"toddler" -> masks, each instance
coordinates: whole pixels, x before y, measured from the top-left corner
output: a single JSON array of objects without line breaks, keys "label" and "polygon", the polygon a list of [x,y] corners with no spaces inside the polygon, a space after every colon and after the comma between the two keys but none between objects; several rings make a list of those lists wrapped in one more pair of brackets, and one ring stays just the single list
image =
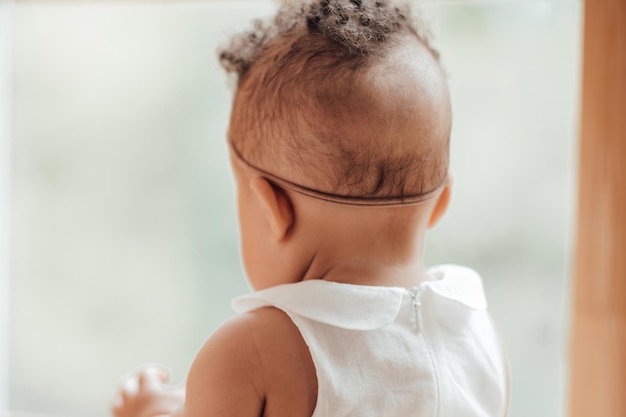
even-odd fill
[{"label": "toddler", "polygon": [[238,77],[228,135],[232,167],[236,181],[242,255],[249,282],[256,292],[233,300],[240,314],[220,327],[201,348],[189,372],[184,392],[166,387],[167,373],[158,368],[144,368],[122,385],[113,407],[115,417],[179,416],[184,417],[236,416],[311,417],[488,417],[506,415],[508,402],[507,366],[503,350],[489,316],[479,275],[458,265],[426,269],[422,261],[426,231],[440,220],[449,202],[452,180],[448,170],[451,113],[448,89],[435,51],[407,8],[385,0],[311,0],[303,3],[291,1],[283,5],[271,23],[256,22],[252,30],[236,37],[219,55],[224,68]]}]

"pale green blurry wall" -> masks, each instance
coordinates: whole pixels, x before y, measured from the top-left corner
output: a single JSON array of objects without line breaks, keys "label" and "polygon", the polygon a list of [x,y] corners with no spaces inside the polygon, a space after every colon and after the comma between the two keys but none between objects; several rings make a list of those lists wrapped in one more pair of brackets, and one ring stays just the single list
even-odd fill
[{"label": "pale green blurry wall", "polygon": [[9,362],[10,294],[10,270],[9,266],[10,232],[10,221],[9,217],[10,205],[10,162],[11,156],[10,143],[12,118],[11,113],[12,96],[11,91],[12,87],[11,76],[12,68],[11,63],[12,49],[12,3],[6,0],[0,0],[0,415],[8,409],[9,378],[8,373]]},{"label": "pale green blurry wall", "polygon": [[[11,387],[11,409],[70,417],[105,416],[119,377],[143,362],[159,362],[171,366],[176,380],[182,380],[198,347],[220,323],[232,315],[229,298],[248,290],[239,264],[234,194],[224,144],[231,95],[214,53],[218,42],[256,16],[271,14],[270,1],[230,1],[216,2],[17,2],[14,18],[14,90]],[[428,263],[464,263],[483,273],[490,307],[510,353],[513,379],[512,417],[563,415],[566,355],[569,243],[572,208],[582,4],[576,1],[428,3],[427,10],[434,20],[443,62],[449,74],[454,107],[453,164],[456,173],[454,201],[445,221],[429,237]]]}]

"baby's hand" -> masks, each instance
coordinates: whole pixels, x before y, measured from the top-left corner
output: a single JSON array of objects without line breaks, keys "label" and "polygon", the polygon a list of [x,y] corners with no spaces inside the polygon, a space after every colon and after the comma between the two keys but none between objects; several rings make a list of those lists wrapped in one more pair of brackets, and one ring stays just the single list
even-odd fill
[{"label": "baby's hand", "polygon": [[113,403],[112,412],[115,417],[143,417],[172,416],[176,411],[181,411],[185,400],[184,390],[182,388],[174,389],[164,387],[164,383],[168,381],[169,377],[168,372],[158,367],[152,366],[148,366],[140,370],[123,381]]}]

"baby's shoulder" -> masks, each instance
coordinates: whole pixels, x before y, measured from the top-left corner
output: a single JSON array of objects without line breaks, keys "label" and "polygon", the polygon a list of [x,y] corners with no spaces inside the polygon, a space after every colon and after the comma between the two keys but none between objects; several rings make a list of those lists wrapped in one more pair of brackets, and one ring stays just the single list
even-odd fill
[{"label": "baby's shoulder", "polygon": [[[211,389],[219,384],[224,396],[234,392],[236,397],[242,395],[242,388],[262,412],[255,415],[272,416],[311,416],[316,403],[317,391],[317,383],[314,366],[308,349],[297,328],[285,313],[275,308],[267,307],[241,314],[223,324],[206,342],[198,354],[190,371],[188,385],[194,380],[207,381],[199,384]],[[224,409],[226,415],[230,414]]]}]

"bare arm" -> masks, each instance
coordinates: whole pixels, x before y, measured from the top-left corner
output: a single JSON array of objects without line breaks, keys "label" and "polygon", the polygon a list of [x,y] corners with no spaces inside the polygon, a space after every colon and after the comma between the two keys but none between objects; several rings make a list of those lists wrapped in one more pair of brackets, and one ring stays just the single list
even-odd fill
[{"label": "bare arm", "polygon": [[181,417],[210,417],[214,416],[253,417],[262,416],[264,403],[263,372],[255,344],[250,315],[241,315],[231,320],[217,330],[207,341],[197,355],[190,369],[187,384],[187,397]]},{"label": "bare arm", "polygon": [[231,320],[219,328],[206,342],[194,360],[187,380],[185,392],[169,388],[164,385],[168,378],[167,372],[154,367],[148,367],[128,379],[122,386],[113,406],[113,416],[118,417],[154,417],[161,416],[184,417],[210,417],[214,416],[253,417],[261,416],[263,411],[262,374],[250,326],[250,318],[244,315]]},{"label": "bare arm", "polygon": [[267,416],[310,417],[315,407],[317,398],[317,381],[315,368],[309,351],[297,328],[283,312],[273,308],[264,308],[240,315],[221,326],[205,343],[194,360],[188,376],[185,395],[173,391],[163,385],[167,377],[154,371],[147,372],[143,383],[138,383],[139,389],[127,392],[121,391],[114,412],[115,417],[160,417],[164,416],[179,417],[252,417]]}]

